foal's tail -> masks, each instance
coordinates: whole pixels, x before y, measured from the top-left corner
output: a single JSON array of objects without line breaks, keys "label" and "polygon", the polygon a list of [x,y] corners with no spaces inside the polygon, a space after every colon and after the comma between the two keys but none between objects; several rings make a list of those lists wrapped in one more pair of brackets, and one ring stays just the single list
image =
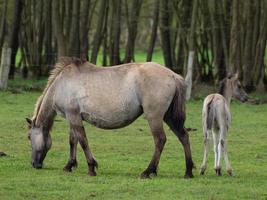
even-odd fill
[{"label": "foal's tail", "polygon": [[176,88],[174,96],[172,101],[164,117],[164,121],[170,126],[178,131],[183,130],[184,128],[184,124],[186,117],[185,105],[186,99],[186,85],[183,79],[179,77],[175,77],[176,84]]},{"label": "foal's tail", "polygon": [[208,130],[210,130],[212,127],[214,119],[214,110],[212,105],[213,99],[213,98],[209,100],[206,104],[206,106],[204,102],[204,105],[202,113],[202,119],[203,127],[204,127]]}]

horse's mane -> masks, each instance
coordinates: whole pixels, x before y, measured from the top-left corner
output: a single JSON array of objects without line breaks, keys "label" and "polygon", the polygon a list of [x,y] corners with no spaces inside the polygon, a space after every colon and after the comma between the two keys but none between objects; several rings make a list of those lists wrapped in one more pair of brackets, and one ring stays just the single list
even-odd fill
[{"label": "horse's mane", "polygon": [[73,57],[61,57],[55,65],[53,70],[50,73],[47,84],[42,94],[38,99],[35,105],[34,113],[32,119],[33,123],[35,123],[35,121],[38,115],[41,105],[46,94],[51,85],[53,84],[56,78],[65,68],[65,67],[70,65],[73,64],[76,66],[78,66],[86,62],[86,60]]},{"label": "horse's mane", "polygon": [[226,83],[227,79],[231,79],[233,76],[234,75],[230,74],[222,80],[220,81],[218,89],[218,93],[222,95],[224,95],[225,87],[226,87]]}]

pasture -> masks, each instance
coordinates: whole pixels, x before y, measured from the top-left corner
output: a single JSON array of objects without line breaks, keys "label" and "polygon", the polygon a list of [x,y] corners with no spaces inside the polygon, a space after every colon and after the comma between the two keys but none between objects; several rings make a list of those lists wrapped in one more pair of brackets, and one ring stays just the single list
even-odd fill
[{"label": "pasture", "polygon": [[25,117],[30,117],[40,92],[26,92],[14,93],[9,91],[0,93],[0,149],[9,155],[5,157],[0,157],[0,199],[7,199],[267,199],[267,153],[266,148],[267,134],[267,104],[259,105],[244,104],[233,102],[231,106],[233,119],[228,138],[229,144],[229,155],[234,171],[234,177],[228,177],[224,167],[222,177],[217,177],[213,169],[213,154],[211,145],[209,155],[207,173],[201,177],[198,172],[202,159],[203,152],[201,118],[201,109],[203,100],[192,100],[187,103],[187,114],[186,127],[197,128],[196,132],[190,132],[190,137],[193,159],[197,168],[194,172],[195,177],[190,180],[183,178],[185,167],[182,146],[172,132],[166,126],[167,141],[159,165],[158,176],[148,180],[143,180],[139,178],[140,173],[144,170],[150,160],[154,146],[151,134],[146,121],[142,116],[134,123],[126,128],[109,131],[98,129],[86,123],[87,136],[95,157],[99,164],[96,177],[87,176],[87,165],[81,148],[78,146],[78,168],[71,173],[64,172],[63,168],[67,161],[69,152],[68,137],[68,125],[63,118],[57,118],[51,134],[53,142],[52,148],[49,152],[44,162],[44,169],[40,170],[33,169],[30,164],[31,150],[30,144],[27,138],[27,129]]}]

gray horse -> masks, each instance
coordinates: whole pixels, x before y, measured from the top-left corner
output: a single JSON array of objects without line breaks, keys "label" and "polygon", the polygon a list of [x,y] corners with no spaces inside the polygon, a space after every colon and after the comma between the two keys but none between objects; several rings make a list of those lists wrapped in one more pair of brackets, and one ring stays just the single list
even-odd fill
[{"label": "gray horse", "polygon": [[35,168],[42,168],[43,161],[47,153],[51,146],[51,137],[49,133],[53,124],[54,118],[57,114],[67,119],[70,126],[70,134],[69,138],[70,148],[70,158],[63,170],[70,172],[77,164],[76,158],[77,144],[79,142],[84,152],[88,165],[88,174],[92,176],[96,175],[95,168],[97,164],[90,150],[82,121],[89,122],[97,127],[105,129],[114,129],[124,127],[130,124],[143,113],[150,127],[155,143],[155,148],[153,156],[147,168],[141,173],[141,178],[149,178],[151,174],[156,174],[160,156],[166,141],[166,137],[163,127],[163,120],[167,123],[171,129],[179,139],[183,146],[185,155],[186,165],[185,177],[189,178],[193,177],[192,172],[193,165],[188,134],[184,127],[185,115],[185,91],[186,87],[183,78],[170,70],[158,64],[150,62],[146,63],[132,63],[109,67],[98,67],[85,61],[75,58],[63,58],[56,65],[41,96],[37,101],[32,119],[27,119],[29,126],[29,137],[32,147],[32,166]]},{"label": "gray horse", "polygon": [[227,132],[230,125],[231,120],[230,105],[232,97],[242,102],[248,101],[248,95],[243,89],[238,79],[238,74],[234,75],[230,75],[221,81],[219,91],[219,93],[211,94],[206,97],[204,101],[202,115],[203,126],[204,142],[204,153],[203,160],[202,164],[200,168],[200,174],[203,175],[207,167],[208,147],[209,134],[212,132],[214,145],[214,168],[217,175],[220,176],[221,174],[221,160],[223,152],[227,173],[231,176],[233,174],[228,157],[227,148]]}]

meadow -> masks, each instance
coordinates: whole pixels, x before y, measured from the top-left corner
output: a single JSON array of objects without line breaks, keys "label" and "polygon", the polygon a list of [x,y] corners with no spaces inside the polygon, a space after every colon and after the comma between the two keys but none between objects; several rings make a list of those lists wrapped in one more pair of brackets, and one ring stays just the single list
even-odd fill
[{"label": "meadow", "polygon": [[[190,136],[193,159],[197,168],[193,172],[195,177],[189,180],[183,178],[185,167],[182,146],[166,125],[167,142],[160,161],[158,175],[148,180],[143,180],[139,178],[140,173],[146,168],[151,158],[154,146],[152,137],[146,121],[142,116],[135,122],[126,128],[108,131],[95,128],[89,124],[85,124],[88,139],[94,155],[99,164],[96,177],[88,177],[87,172],[87,165],[81,148],[78,146],[78,168],[71,173],[64,172],[63,168],[67,161],[69,153],[68,136],[68,125],[63,118],[57,117],[52,132],[53,145],[44,162],[44,169],[38,170],[32,168],[30,164],[31,156],[31,150],[30,143],[27,138],[27,128],[25,117],[31,117],[36,101],[41,92],[33,90],[44,85],[46,81],[42,80],[37,82],[25,81],[19,84],[23,86],[23,90],[11,90],[17,87],[18,81],[11,81],[9,85],[11,89],[5,92],[0,92],[0,151],[4,151],[8,155],[0,158],[0,199],[128,199],[267,199],[267,143],[267,104],[258,105],[244,104],[233,102],[231,106],[233,118],[232,125],[229,131],[228,139],[229,143],[229,156],[234,172],[234,177],[228,177],[224,167],[222,177],[217,177],[213,169],[213,160],[212,143],[210,150],[207,173],[203,176],[197,175],[202,160],[203,148],[202,142],[201,111],[204,93],[199,94],[198,100],[192,100],[187,103],[187,114],[186,127],[194,128],[198,131],[190,132]],[[266,94],[261,97],[266,99]]]}]

